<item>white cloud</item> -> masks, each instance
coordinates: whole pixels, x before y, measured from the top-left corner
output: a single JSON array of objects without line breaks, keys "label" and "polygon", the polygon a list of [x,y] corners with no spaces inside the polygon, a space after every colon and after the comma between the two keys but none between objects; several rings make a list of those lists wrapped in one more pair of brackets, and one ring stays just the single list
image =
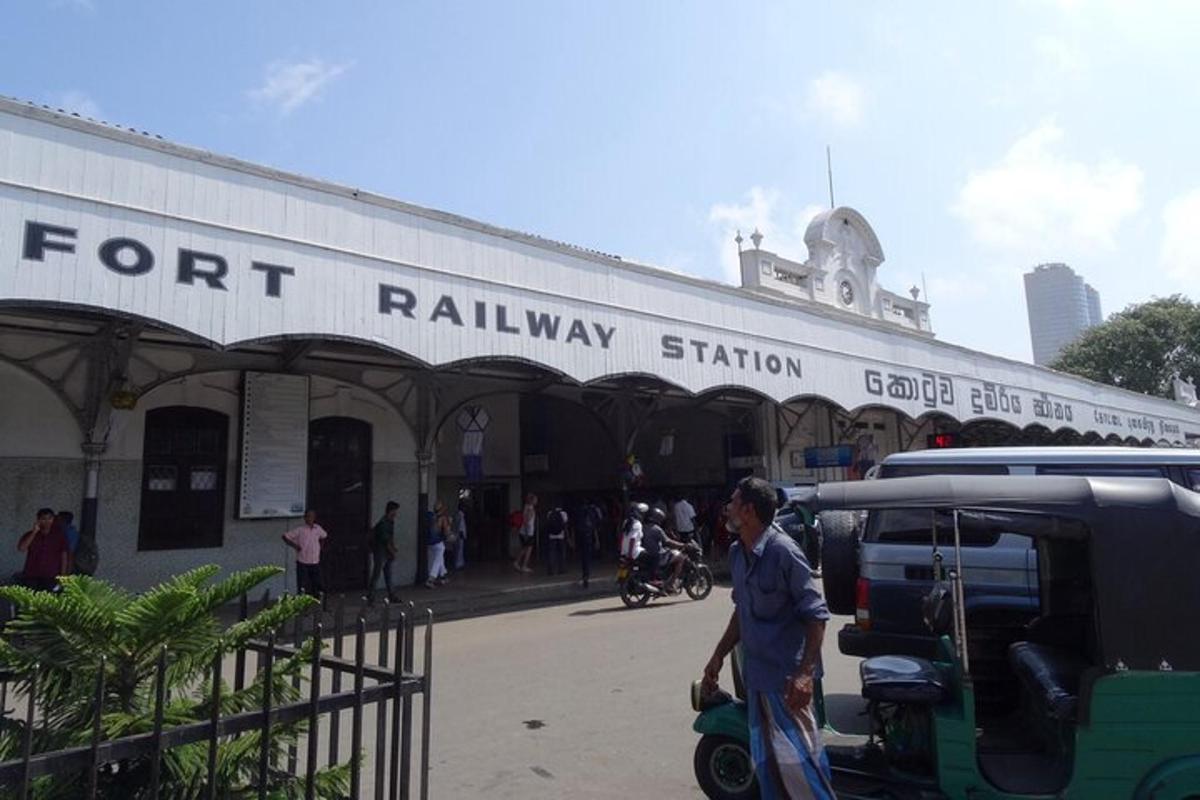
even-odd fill
[{"label": "white cloud", "polygon": [[1200,230],[1195,221],[1200,218],[1200,188],[1172,199],[1165,205],[1163,214],[1164,232],[1161,250],[1161,262],[1168,275],[1177,279],[1193,282],[1200,277]]},{"label": "white cloud", "polygon": [[350,64],[326,64],[322,59],[311,59],[307,61],[293,63],[277,62],[268,65],[266,78],[262,85],[248,93],[252,100],[276,107],[285,115],[317,97],[319,92],[348,69]]},{"label": "white cloud", "polygon": [[826,207],[818,205],[798,206],[785,198],[777,189],[754,186],[745,193],[743,203],[713,204],[709,210],[708,219],[725,280],[740,286],[740,269],[734,237],[739,230],[745,240],[743,247],[751,247],[750,236],[756,228],[764,235],[762,247],[791,260],[802,261],[808,256],[803,233],[814,216]]},{"label": "white cloud", "polygon": [[62,110],[69,113],[75,113],[81,116],[99,120],[103,117],[99,105],[85,92],[74,89],[50,95],[44,100],[45,104],[53,108]]},{"label": "white cloud", "polygon": [[865,92],[861,84],[845,74],[836,72],[826,72],[808,82],[808,107],[811,112],[819,116],[828,118],[838,125],[851,126],[858,124],[862,120],[864,113]]},{"label": "white cloud", "polygon": [[1117,231],[1123,222],[1142,208],[1143,171],[1137,166],[1111,158],[1090,164],[1059,153],[1065,134],[1054,122],[1045,122],[1017,140],[996,165],[969,174],[952,211],[966,222],[976,241],[1029,258],[1070,258],[1083,254],[1114,250]]}]

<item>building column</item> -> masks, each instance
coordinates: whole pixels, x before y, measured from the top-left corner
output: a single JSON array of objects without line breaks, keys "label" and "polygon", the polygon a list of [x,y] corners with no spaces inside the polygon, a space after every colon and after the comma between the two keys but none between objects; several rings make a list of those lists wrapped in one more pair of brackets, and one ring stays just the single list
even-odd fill
[{"label": "building column", "polygon": [[81,445],[85,460],[85,481],[79,528],[80,536],[94,541],[96,536],[98,509],[98,494],[99,476],[101,463],[100,458],[106,448],[105,442],[84,441]]},{"label": "building column", "polygon": [[422,584],[428,576],[427,518],[430,507],[430,479],[436,480],[436,472],[432,455],[429,451],[419,449],[417,453],[418,471],[417,526],[417,545],[415,583]]}]

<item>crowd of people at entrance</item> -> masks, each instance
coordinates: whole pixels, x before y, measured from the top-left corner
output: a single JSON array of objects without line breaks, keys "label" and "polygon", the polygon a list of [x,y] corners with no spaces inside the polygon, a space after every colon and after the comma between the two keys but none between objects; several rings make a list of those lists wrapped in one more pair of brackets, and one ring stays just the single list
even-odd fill
[{"label": "crowd of people at entrance", "polygon": [[[533,573],[536,558],[550,577],[567,573],[570,560],[578,563],[580,586],[589,588],[595,561],[624,554],[629,547],[629,508],[645,507],[653,518],[649,537],[638,536],[637,549],[666,560],[671,575],[677,578],[683,559],[671,555],[688,542],[694,541],[715,558],[722,558],[729,545],[729,535],[725,532],[724,505],[716,493],[697,492],[691,497],[676,493],[626,505],[617,496],[556,498],[543,504],[535,493],[528,493],[521,508],[510,513],[506,521],[515,554],[512,566],[521,573]],[[432,589],[449,584],[451,572],[466,569],[471,506],[461,499],[453,513],[440,498],[425,515],[419,537],[427,558],[423,586]],[[381,588],[392,603],[399,600],[392,571],[398,554],[396,528],[401,505],[394,501],[387,501],[382,515],[366,533],[366,550],[369,555],[367,601],[373,603]],[[321,556],[330,534],[317,522],[317,512],[311,508],[304,513],[303,523],[282,534],[282,540],[294,553],[297,591],[319,597],[323,592]],[[40,561],[34,559],[32,575],[38,575]],[[480,541],[473,552],[483,552]]]}]

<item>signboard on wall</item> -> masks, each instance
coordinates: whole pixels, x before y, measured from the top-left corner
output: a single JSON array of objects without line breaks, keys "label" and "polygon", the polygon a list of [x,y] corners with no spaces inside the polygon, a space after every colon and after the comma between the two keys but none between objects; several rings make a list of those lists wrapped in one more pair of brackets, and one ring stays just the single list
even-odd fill
[{"label": "signboard on wall", "polygon": [[853,315],[834,314],[819,304],[792,303],[601,257],[396,204],[360,201],[312,186],[250,173],[212,157],[143,143],[115,145],[106,129],[82,130],[83,123],[52,124],[0,99],[0,132],[11,157],[0,162],[0,303],[85,308],[159,323],[223,348],[291,336],[352,341],[406,355],[434,368],[496,358],[538,365],[579,384],[628,375],[649,375],[693,394],[740,386],[779,403],[816,395],[850,411],[870,406],[893,409],[916,419],[938,414],[962,422],[984,420],[1179,445],[1200,435],[1200,410],[1173,401],[1144,396],[1026,364],[971,351]]},{"label": "signboard on wall", "polygon": [[243,376],[240,478],[238,517],[245,519],[296,517],[304,513],[306,499],[309,407],[309,376],[276,373],[244,372]]}]

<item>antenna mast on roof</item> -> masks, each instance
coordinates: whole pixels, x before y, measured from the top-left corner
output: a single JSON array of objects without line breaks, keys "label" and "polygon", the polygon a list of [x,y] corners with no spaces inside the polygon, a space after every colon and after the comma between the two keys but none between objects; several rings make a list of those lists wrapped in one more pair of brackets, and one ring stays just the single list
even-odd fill
[{"label": "antenna mast on roof", "polygon": [[835,208],[834,191],[831,158],[831,150],[828,144],[826,148],[827,160],[827,169],[830,205],[831,209]]}]

